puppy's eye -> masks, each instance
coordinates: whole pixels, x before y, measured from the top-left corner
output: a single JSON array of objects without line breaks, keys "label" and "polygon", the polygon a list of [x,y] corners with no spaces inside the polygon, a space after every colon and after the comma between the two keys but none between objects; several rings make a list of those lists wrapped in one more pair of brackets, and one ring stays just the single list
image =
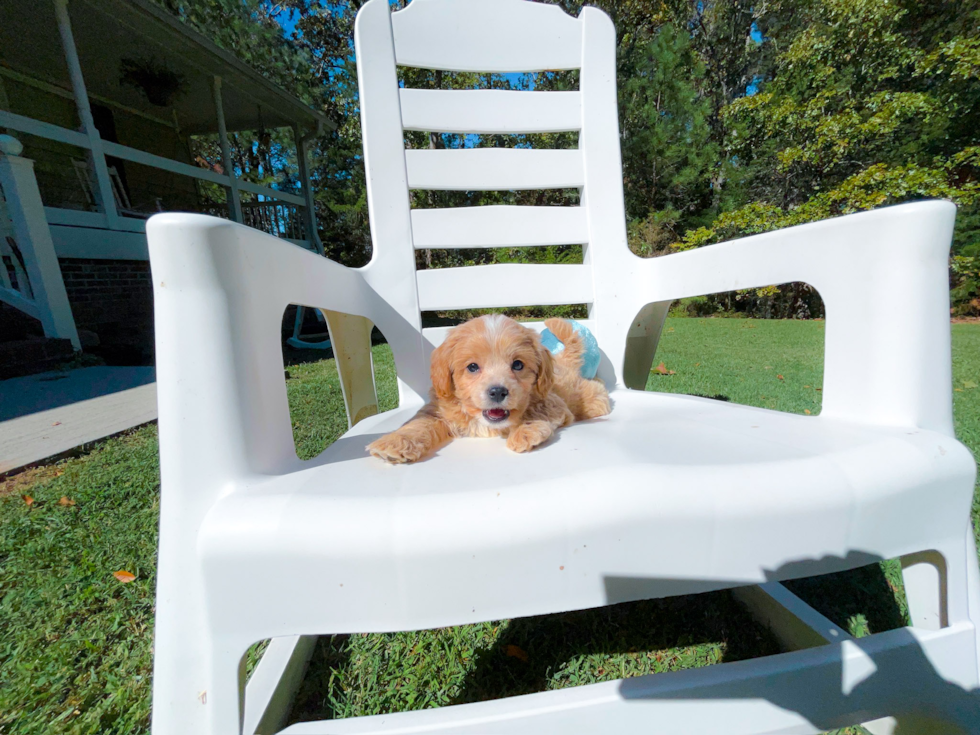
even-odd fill
[{"label": "puppy's eye", "polygon": [[467,370],[472,373],[478,372],[479,368],[478,364],[474,363],[470,363],[467,367]]},{"label": "puppy's eye", "polygon": [[512,364],[512,370],[517,371],[519,371],[523,369],[524,365],[520,360],[515,360]]}]

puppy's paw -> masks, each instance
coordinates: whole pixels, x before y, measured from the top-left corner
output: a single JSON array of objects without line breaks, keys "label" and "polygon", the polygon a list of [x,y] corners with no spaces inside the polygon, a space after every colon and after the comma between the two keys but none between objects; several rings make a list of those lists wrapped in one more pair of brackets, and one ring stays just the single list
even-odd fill
[{"label": "puppy's paw", "polygon": [[585,414],[587,418],[596,418],[610,414],[611,409],[610,401],[608,394],[602,393],[594,396],[588,401],[584,405]]},{"label": "puppy's paw", "polygon": [[405,463],[411,463],[419,460],[425,455],[426,449],[423,445],[397,433],[392,433],[378,439],[367,446],[367,450],[374,456],[387,462],[396,464]]},{"label": "puppy's paw", "polygon": [[581,408],[581,420],[596,418],[609,414],[611,410],[611,404],[609,396],[605,386],[598,382],[599,381],[583,381],[582,385]]},{"label": "puppy's paw", "polygon": [[534,422],[521,425],[515,428],[510,434],[507,440],[507,447],[511,450],[520,453],[526,453],[547,440],[553,432],[549,424],[541,422]]}]

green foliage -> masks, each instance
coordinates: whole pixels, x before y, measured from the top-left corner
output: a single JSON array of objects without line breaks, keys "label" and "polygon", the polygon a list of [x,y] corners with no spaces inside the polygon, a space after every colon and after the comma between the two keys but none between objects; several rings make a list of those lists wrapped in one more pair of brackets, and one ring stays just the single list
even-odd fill
[{"label": "green foliage", "polygon": [[[980,257],[980,2],[973,0],[881,2],[877,0],[775,0],[757,5],[701,0],[595,0],[617,25],[617,68],[630,248],[646,258],[722,240],[923,197],[948,198],[960,205],[953,256]],[[323,3],[312,0],[156,0],[178,16],[323,111],[337,126],[314,141],[313,177],[321,235],[330,257],[350,265],[363,265],[371,256],[352,31],[360,0]],[[255,132],[235,135],[235,166],[246,179],[289,188],[291,134]],[[528,74],[516,81],[499,75],[399,69],[401,82],[410,87],[454,89],[472,88],[577,89],[577,73]],[[574,262],[578,250],[549,248],[487,251],[423,251],[416,254],[420,269],[504,262]],[[413,207],[438,207],[504,203],[543,205],[578,203],[576,192],[413,192]],[[576,147],[577,135],[463,136],[435,132],[407,132],[407,147]],[[978,313],[976,271],[965,259],[951,267],[952,292],[959,312]],[[785,287],[770,294],[768,305],[754,297],[731,303],[733,309],[759,315],[799,313]],[[215,140],[196,142],[202,161],[221,166]],[[577,16],[583,0],[545,0]],[[276,21],[289,13],[296,29],[287,39]],[[713,307],[729,308],[727,298],[708,298]],[[408,0],[392,0],[393,7],[404,7]]]},{"label": "green foliage", "polygon": [[883,3],[872,0],[815,0],[782,3],[772,17],[784,19],[769,29],[766,43],[782,48],[760,93],[734,100],[722,113],[731,125],[726,150],[744,172],[746,204],[723,213],[707,226],[691,229],[675,241],[677,250],[698,247],[722,240],[920,198],[946,198],[961,206],[953,256],[968,256],[967,261],[954,259],[951,274],[954,299],[960,312],[975,311],[976,272],[969,263],[980,239],[977,214],[980,203],[980,160],[978,156],[980,105],[978,6],[975,2],[935,3]]},{"label": "green foliage", "polygon": [[[682,211],[700,210],[711,204],[711,174],[721,156],[720,142],[713,139],[708,120],[711,114],[711,102],[698,93],[698,81],[703,86],[706,73],[704,65],[693,51],[689,35],[670,22],[657,30],[652,41],[641,50],[634,74],[625,81],[621,95],[624,122],[623,153],[628,214],[635,218],[650,218],[649,227],[658,227],[675,233]],[[649,233],[653,238],[649,243],[656,250],[661,249],[662,237]]]},{"label": "green foliage", "polygon": [[305,50],[285,36],[276,18],[283,10],[283,5],[274,5],[262,0],[153,0],[158,4],[216,44],[230,52],[283,88],[311,102],[316,98],[313,86],[309,83],[311,60]]}]

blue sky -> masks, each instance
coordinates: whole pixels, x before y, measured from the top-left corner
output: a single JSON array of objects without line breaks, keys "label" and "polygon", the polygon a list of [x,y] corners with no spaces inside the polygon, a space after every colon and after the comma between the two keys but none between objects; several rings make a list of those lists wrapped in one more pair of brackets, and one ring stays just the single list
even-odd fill
[{"label": "blue sky", "polygon": [[287,35],[291,35],[295,29],[298,14],[294,10],[290,10],[287,12],[280,13],[277,19],[279,23],[283,28]]},{"label": "blue sky", "polygon": [[[290,10],[280,13],[277,19],[279,23],[283,28],[287,35],[291,35],[295,30],[298,14],[294,11]],[[762,43],[764,38],[757,25],[753,23],[750,35],[753,41],[757,43]],[[508,82],[512,86],[516,85],[521,76],[519,73],[512,73],[502,75]],[[745,93],[750,96],[756,93],[761,79],[755,79],[748,86]]]}]

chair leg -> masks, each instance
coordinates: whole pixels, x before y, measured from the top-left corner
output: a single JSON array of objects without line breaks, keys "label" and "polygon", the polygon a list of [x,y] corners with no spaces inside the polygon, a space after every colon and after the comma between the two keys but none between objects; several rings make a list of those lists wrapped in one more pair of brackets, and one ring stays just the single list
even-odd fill
[{"label": "chair leg", "polygon": [[210,685],[206,703],[209,710],[210,728],[208,735],[242,735],[244,714],[245,666],[246,645],[231,639],[216,638],[212,644]]},{"label": "chair leg", "polygon": [[901,557],[903,577],[911,620],[914,627],[930,630],[937,630],[948,625],[949,620],[947,603],[948,599],[947,581],[948,575],[947,564],[943,555],[936,551],[925,551]]},{"label": "chair leg", "polygon": [[183,545],[162,545],[158,571],[156,622],[154,637],[153,697],[151,715],[152,735],[240,735],[243,721],[244,657],[251,642],[241,631],[223,632],[235,622],[223,620],[224,626],[215,623],[208,615],[202,573],[189,552],[181,559],[177,552],[184,552]]},{"label": "chair leg", "polygon": [[210,680],[212,668],[211,655],[213,643],[203,598],[195,581],[192,567],[190,572],[184,571],[185,577],[191,577],[190,583],[181,584],[181,580],[169,572],[176,567],[162,553],[158,569],[157,603],[154,648],[153,692],[151,716],[152,735],[183,735],[191,732],[206,735],[209,725],[210,710],[209,701],[214,700]]},{"label": "chair leg", "polygon": [[924,715],[921,721],[904,719],[900,732],[945,733],[977,732],[977,716],[980,693],[980,590],[980,567],[971,523],[964,537],[936,551],[921,552],[902,557],[903,576],[913,627],[936,630],[942,627],[970,622],[974,626],[973,646],[964,653],[969,662],[956,672],[945,670],[941,675],[954,687],[950,690],[954,695],[961,690],[967,694],[966,700],[961,695],[951,696],[946,700],[933,702],[939,709],[928,717]]},{"label": "chair leg", "polygon": [[977,686],[980,687],[980,559],[978,555],[972,524],[971,523],[967,533],[965,561],[966,565],[966,596],[965,603],[967,615],[974,625],[976,632],[975,636],[976,644],[976,656],[978,676]]}]

